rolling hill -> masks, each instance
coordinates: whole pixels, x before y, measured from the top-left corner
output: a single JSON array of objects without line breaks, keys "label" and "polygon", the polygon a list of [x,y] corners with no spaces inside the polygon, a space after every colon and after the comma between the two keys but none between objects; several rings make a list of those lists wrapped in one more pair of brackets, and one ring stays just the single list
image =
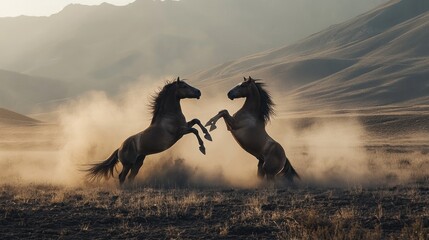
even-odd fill
[{"label": "rolling hill", "polygon": [[417,0],[394,0],[375,9],[343,23],[335,25],[286,47],[254,54],[193,74],[188,78],[201,80],[203,84],[217,89],[221,88],[226,90],[239,80],[248,75],[266,80],[277,93],[284,97],[277,100],[280,106],[287,101],[293,101],[289,110],[300,111],[312,111],[324,109],[337,110],[371,108],[375,109],[399,107],[427,110],[429,105],[429,2]]},{"label": "rolling hill", "polygon": [[52,102],[56,99],[62,99],[70,96],[70,85],[60,81],[39,77],[35,77],[14,72],[2,70],[0,68],[0,85],[2,86],[0,89],[0,107],[4,107],[10,109],[21,112],[27,112],[39,107],[46,106],[48,102]]},{"label": "rolling hill", "polygon": [[[295,1],[273,0],[268,2],[256,0],[227,0],[205,1],[199,0],[165,1],[139,0],[126,6],[115,6],[108,4],[102,4],[98,6],[70,5],[57,14],[47,17],[30,17],[0,18],[0,32],[4,33],[0,39],[0,68],[28,75],[60,80],[82,86],[81,90],[102,89],[112,93],[128,82],[134,81],[140,77],[155,78],[182,75],[255,52],[280,46],[297,40],[320,29],[358,14],[386,0],[365,0],[359,1],[327,0],[323,2],[316,2],[308,0]],[[301,23],[299,28],[295,27],[296,20]],[[334,10],[337,14],[324,14]]]},{"label": "rolling hill", "polygon": [[36,124],[41,123],[41,122],[37,120],[18,113],[8,110],[9,109],[0,108],[0,125],[32,125]]}]

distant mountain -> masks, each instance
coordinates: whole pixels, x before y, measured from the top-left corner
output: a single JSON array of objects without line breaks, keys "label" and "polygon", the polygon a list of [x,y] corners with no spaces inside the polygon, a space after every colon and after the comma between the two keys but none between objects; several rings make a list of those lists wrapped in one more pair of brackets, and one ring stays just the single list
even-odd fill
[{"label": "distant mountain", "polygon": [[330,0],[321,1],[303,0],[298,1],[272,0],[268,1],[252,0],[193,0],[171,1],[138,0],[126,6],[115,6],[107,4],[96,6],[70,5],[60,12],[49,17],[30,17],[0,18],[0,68],[33,76],[37,76],[70,82],[80,85],[82,90],[93,89],[102,89],[113,92],[126,82],[133,81],[141,76],[157,78],[169,75],[182,75],[251,53],[280,46],[297,40],[322,28],[356,15],[386,0],[362,0],[358,1]]},{"label": "distant mountain", "polygon": [[48,102],[58,99],[62,99],[70,95],[70,85],[59,81],[40,77],[35,77],[4,70],[0,70],[0,107],[12,109],[15,111],[23,112],[27,112],[41,106],[41,105],[46,106]]},{"label": "distant mountain", "polygon": [[325,30],[315,34],[296,43],[282,48],[252,55],[214,67],[210,69],[193,74],[190,79],[202,79],[202,84],[225,89],[231,86],[231,81],[236,82],[249,75],[267,80],[273,89],[285,96],[280,102],[295,99],[295,110],[300,111],[323,109],[352,109],[393,106],[429,106],[429,1],[413,0],[395,0],[346,22],[332,26]]},{"label": "distant mountain", "polygon": [[34,119],[18,113],[2,108],[0,108],[0,125],[32,125],[40,123],[40,121]]}]

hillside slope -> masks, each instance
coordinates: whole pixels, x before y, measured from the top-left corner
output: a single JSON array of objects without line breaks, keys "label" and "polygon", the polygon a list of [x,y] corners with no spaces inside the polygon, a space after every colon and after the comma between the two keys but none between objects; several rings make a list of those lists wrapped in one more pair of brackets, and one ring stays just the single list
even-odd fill
[{"label": "hillside slope", "polygon": [[395,0],[346,22],[338,24],[289,46],[252,55],[193,74],[190,78],[195,79],[201,79],[206,85],[226,89],[231,87],[244,76],[250,75],[268,81],[272,88],[286,97],[278,100],[281,106],[282,102],[294,99],[294,110],[339,109],[357,109],[373,107],[402,106],[406,107],[415,106],[429,106],[429,2],[417,0]]},{"label": "hillside slope", "polygon": [[69,96],[70,85],[59,81],[40,77],[35,77],[9,71],[1,70],[0,68],[0,85],[2,86],[0,89],[0,107],[11,109],[21,112],[27,112],[38,107],[42,103],[45,107],[47,102],[57,99],[61,99]]},{"label": "hillside slope", "polygon": [[36,124],[41,122],[39,121],[34,119],[18,113],[8,110],[9,109],[0,108],[0,125],[31,125]]}]

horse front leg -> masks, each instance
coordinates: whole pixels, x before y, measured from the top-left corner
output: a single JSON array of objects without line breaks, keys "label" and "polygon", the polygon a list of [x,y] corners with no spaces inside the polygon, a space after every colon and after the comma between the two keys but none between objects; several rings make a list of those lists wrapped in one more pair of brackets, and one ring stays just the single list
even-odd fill
[{"label": "horse front leg", "polygon": [[230,130],[235,129],[235,123],[234,119],[229,113],[227,110],[222,110],[215,116],[208,121],[205,126],[210,126],[210,131],[212,131],[216,129],[216,122],[221,118],[223,118],[227,126],[227,129]]},{"label": "horse front leg", "polygon": [[199,145],[199,149],[205,156],[206,152],[203,140],[201,138],[197,129],[189,127],[187,127],[182,130],[182,135],[187,135],[185,134],[193,133],[196,137],[198,141]]},{"label": "horse front leg", "polygon": [[199,119],[193,119],[187,123],[188,127],[191,128],[195,125],[198,125],[201,129],[205,135],[204,134],[204,138],[210,141],[212,141],[212,137],[211,136],[207,130],[201,123]]}]

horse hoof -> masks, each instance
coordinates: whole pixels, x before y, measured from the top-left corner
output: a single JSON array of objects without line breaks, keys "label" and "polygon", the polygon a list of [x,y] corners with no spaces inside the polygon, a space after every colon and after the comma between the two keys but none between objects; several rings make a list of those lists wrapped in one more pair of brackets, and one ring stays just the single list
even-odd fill
[{"label": "horse hoof", "polygon": [[206,152],[206,151],[204,146],[200,146],[199,149],[205,156]]},{"label": "horse hoof", "polygon": [[204,135],[204,138],[208,140],[208,141],[212,141],[212,138],[210,134],[208,133]]},{"label": "horse hoof", "polygon": [[216,125],[212,124],[210,127],[209,131],[211,132],[212,131],[216,129],[217,128]]}]

